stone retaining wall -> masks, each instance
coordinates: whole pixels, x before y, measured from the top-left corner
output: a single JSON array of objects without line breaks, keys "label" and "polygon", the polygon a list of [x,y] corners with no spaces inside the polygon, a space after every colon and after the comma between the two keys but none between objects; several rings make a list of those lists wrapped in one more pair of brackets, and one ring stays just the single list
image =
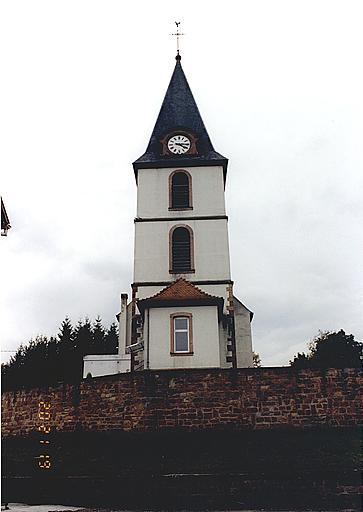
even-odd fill
[{"label": "stone retaining wall", "polygon": [[249,429],[268,429],[280,427],[352,426],[362,424],[362,402],[363,374],[359,369],[297,370],[287,368],[272,368],[225,370],[217,369],[152,371],[95,378],[76,384],[61,384],[56,387],[40,389],[9,391],[2,394],[2,432],[4,437],[28,434],[34,431],[39,422],[38,415],[39,400],[51,403],[49,425],[56,431],[74,431],[78,430],[99,431],[117,430],[126,431],[148,431],[179,428],[191,430],[229,428],[236,430]]}]

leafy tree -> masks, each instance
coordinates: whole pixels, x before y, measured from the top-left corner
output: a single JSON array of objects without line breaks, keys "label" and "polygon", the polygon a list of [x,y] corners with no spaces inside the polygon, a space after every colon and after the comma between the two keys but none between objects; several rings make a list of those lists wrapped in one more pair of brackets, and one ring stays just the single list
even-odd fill
[{"label": "leafy tree", "polygon": [[253,353],[253,367],[256,368],[261,367],[262,365],[260,357],[258,353],[254,352]]},{"label": "leafy tree", "polygon": [[293,368],[299,369],[310,368],[310,360],[308,356],[304,353],[299,352],[290,363],[290,366],[295,367]]},{"label": "leafy tree", "polygon": [[291,366],[297,369],[310,368],[330,368],[361,367],[363,356],[363,344],[355,340],[353,335],[347,335],[343,330],[335,332],[324,332],[320,331],[318,335],[308,345],[309,351],[307,354],[303,353],[298,353],[290,363]]}]

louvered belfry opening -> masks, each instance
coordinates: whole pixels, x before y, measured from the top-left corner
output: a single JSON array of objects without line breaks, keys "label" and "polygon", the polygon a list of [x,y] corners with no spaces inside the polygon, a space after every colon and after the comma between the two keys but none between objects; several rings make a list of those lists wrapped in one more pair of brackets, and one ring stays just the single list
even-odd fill
[{"label": "louvered belfry opening", "polygon": [[186,272],[191,270],[191,235],[188,229],[184,227],[178,227],[173,231],[172,238],[172,270],[175,272]]},{"label": "louvered belfry opening", "polygon": [[188,175],[184,172],[176,172],[172,177],[172,201],[171,208],[186,208],[190,207],[189,179]]}]

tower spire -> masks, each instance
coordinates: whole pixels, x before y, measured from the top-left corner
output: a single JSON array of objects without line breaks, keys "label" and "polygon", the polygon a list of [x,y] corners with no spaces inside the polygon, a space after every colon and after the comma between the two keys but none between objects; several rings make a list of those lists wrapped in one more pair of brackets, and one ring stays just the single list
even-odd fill
[{"label": "tower spire", "polygon": [[[184,165],[189,167],[195,166],[222,165],[224,173],[224,178],[226,177],[227,165],[228,160],[223,156],[215,151],[186,78],[180,60],[181,56],[177,53],[175,67],[157,119],[145,153],[133,163],[136,178],[139,169],[146,168],[159,168]],[[193,137],[196,145],[192,151],[174,154],[168,151],[165,145],[166,137],[170,137],[175,133],[187,134],[192,141]],[[178,29],[178,36],[182,35]]]},{"label": "tower spire", "polygon": [[176,36],[177,50],[176,60],[180,62],[181,58],[179,50],[179,37],[185,35],[184,33],[179,32],[179,26],[181,22],[174,21],[177,28],[176,33],[171,34],[172,36]]}]

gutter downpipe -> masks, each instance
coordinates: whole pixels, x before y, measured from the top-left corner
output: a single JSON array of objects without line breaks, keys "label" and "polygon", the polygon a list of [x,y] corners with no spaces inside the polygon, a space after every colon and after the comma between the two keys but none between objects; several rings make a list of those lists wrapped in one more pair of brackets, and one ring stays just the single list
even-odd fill
[{"label": "gutter downpipe", "polygon": [[150,363],[149,362],[149,345],[150,347],[149,340],[149,331],[150,333],[149,324],[150,317],[149,314],[149,307],[147,310],[147,356],[146,365],[146,369],[149,370]]}]

